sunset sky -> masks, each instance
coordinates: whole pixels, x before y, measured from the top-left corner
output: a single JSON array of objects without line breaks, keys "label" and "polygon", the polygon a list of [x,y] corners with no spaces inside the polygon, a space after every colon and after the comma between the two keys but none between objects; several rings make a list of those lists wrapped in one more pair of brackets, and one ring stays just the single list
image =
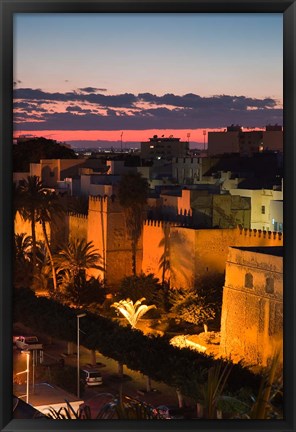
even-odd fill
[{"label": "sunset sky", "polygon": [[147,139],[156,133],[177,136],[184,140],[190,132],[190,141],[203,142],[202,130],[220,129],[232,124],[239,124],[245,127],[263,127],[267,124],[282,124],[283,82],[283,23],[282,14],[16,14],[14,20],[14,124],[15,134],[31,134],[68,142],[76,140],[102,140],[119,141],[123,131],[123,140],[139,142]]}]

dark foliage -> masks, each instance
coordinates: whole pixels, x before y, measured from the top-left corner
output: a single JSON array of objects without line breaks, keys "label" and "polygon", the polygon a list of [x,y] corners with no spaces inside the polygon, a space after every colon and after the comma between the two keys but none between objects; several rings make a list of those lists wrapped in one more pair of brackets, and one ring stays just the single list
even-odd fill
[{"label": "dark foliage", "polygon": [[73,150],[58,143],[54,140],[44,138],[43,136],[39,138],[33,138],[30,140],[18,143],[18,144],[13,146],[13,170],[16,172],[28,172],[30,163],[39,163],[41,159],[76,159],[77,157]]},{"label": "dark foliage", "polygon": [[[51,383],[57,385],[67,391],[73,394],[76,394],[77,388],[77,368],[69,365],[65,366],[61,366],[57,365],[56,367],[50,369],[50,379]],[[82,379],[80,382],[80,393],[82,397],[85,389],[85,384]]]},{"label": "dark foliage", "polygon": [[115,298],[116,301],[123,300],[130,298],[134,303],[138,300],[144,297],[146,299],[144,303],[148,305],[155,304],[160,312],[165,312],[166,293],[166,289],[160,284],[158,279],[151,273],[147,274],[147,275],[143,273],[138,276],[129,276],[124,278],[121,283],[120,288]]},{"label": "dark foliage", "polygon": [[81,307],[87,307],[93,304],[102,305],[105,300],[106,294],[106,290],[103,285],[103,282],[98,278],[91,277],[91,278],[87,280],[84,274],[80,274],[71,281],[63,286],[62,292],[58,294],[60,301],[65,304],[73,304],[77,305]]},{"label": "dark foliage", "polygon": [[[180,388],[185,395],[189,393],[193,382],[203,384],[206,379],[206,371],[218,361],[204,354],[195,352],[187,348],[181,350],[172,346],[167,338],[143,335],[140,331],[121,326],[110,319],[92,314],[89,311],[83,321],[83,329],[87,330],[86,334],[82,333],[81,341],[82,345],[89,349],[96,349],[106,356],[121,362],[131,368],[151,377],[151,378]],[[75,342],[76,338],[76,318],[77,310],[66,307],[52,300],[36,297],[33,292],[29,290],[20,289],[15,291],[14,306],[14,322],[19,321],[32,328],[52,335],[63,340]],[[256,394],[259,387],[260,376],[254,374],[240,365],[234,365],[228,381],[228,391],[237,391],[243,387],[251,387]]]}]

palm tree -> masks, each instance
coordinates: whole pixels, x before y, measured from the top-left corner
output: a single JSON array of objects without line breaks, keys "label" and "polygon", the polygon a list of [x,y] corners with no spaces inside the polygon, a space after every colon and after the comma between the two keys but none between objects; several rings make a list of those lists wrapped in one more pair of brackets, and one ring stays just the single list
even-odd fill
[{"label": "palm tree", "polygon": [[37,213],[36,221],[41,223],[45,244],[51,266],[54,291],[56,292],[58,289],[57,279],[55,265],[51,248],[46,227],[47,223],[57,224],[57,223],[65,213],[65,210],[58,197],[55,193],[49,190],[44,190],[41,195],[40,200],[40,204]]},{"label": "palm tree", "polygon": [[38,214],[41,204],[42,196],[45,189],[43,185],[38,176],[28,176],[20,185],[19,190],[21,197],[20,202],[19,200],[20,206],[19,210],[23,219],[30,221],[31,225],[32,245],[32,259],[33,275],[36,270],[37,257],[36,233],[35,228],[36,222],[38,218]]},{"label": "palm tree", "polygon": [[265,419],[272,418],[272,415],[276,414],[282,416],[282,413],[277,412],[277,410],[273,404],[273,399],[278,395],[283,395],[282,391],[283,385],[283,381],[281,361],[281,350],[277,350],[274,354],[269,365],[266,369],[262,378],[257,397],[251,409],[249,414],[249,418],[254,419]]},{"label": "palm tree", "polygon": [[151,309],[157,307],[154,305],[142,305],[142,303],[145,299],[144,297],[133,303],[133,301],[129,299],[128,299],[113,303],[111,306],[112,307],[116,308],[118,312],[120,312],[127,320],[131,325],[133,329],[134,328],[135,328],[139,319]]},{"label": "palm tree", "polygon": [[217,415],[219,400],[223,399],[223,392],[233,365],[230,363],[226,363],[224,366],[221,362],[216,364],[208,370],[208,379],[206,383],[202,386],[202,390],[204,406],[204,414],[205,418],[210,419],[216,419]]},{"label": "palm tree", "polygon": [[32,253],[32,237],[28,236],[24,233],[14,235],[13,255],[14,269],[14,286],[17,287],[25,286],[26,287],[30,286],[32,282],[32,269],[31,265]]},{"label": "palm tree", "polygon": [[196,288],[184,289],[174,289],[169,292],[169,300],[172,305],[171,312],[175,313],[178,317],[185,321],[198,325],[199,324],[203,324],[205,333],[208,328],[207,323],[211,320],[213,320],[215,316],[215,312],[214,305],[208,302],[205,296],[200,295]]},{"label": "palm tree", "polygon": [[87,242],[83,239],[78,239],[74,238],[57,253],[54,258],[54,261],[57,267],[57,272],[61,277],[62,283],[65,287],[71,284],[78,290],[81,285],[86,281],[86,269],[95,269],[104,270],[100,264],[101,260],[101,256],[94,247],[92,242]]},{"label": "palm tree", "polygon": [[139,173],[130,173],[123,176],[119,184],[119,188],[118,192],[120,205],[124,208],[127,231],[132,243],[132,271],[133,275],[136,275],[136,258],[137,244],[142,232],[143,221],[144,217],[144,210],[147,202],[148,190],[149,188],[147,180]]},{"label": "palm tree", "polygon": [[16,261],[30,261],[31,257],[32,247],[32,237],[25,234],[26,233],[21,233],[19,234],[15,234],[14,237],[14,257]]},{"label": "palm tree", "polygon": [[86,269],[94,268],[102,270],[102,267],[97,263],[101,261],[101,257],[97,249],[94,249],[93,242],[88,242],[84,239],[79,239],[75,238],[70,240],[70,241],[63,249],[59,251],[55,258],[58,265],[59,271],[70,272],[74,277],[82,273],[85,273]]}]

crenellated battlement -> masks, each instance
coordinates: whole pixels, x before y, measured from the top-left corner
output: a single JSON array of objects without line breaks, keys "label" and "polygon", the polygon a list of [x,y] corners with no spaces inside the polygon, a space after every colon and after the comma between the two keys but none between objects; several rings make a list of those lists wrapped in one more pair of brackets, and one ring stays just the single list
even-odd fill
[{"label": "crenellated battlement", "polygon": [[255,237],[267,239],[276,240],[282,241],[283,237],[283,233],[281,232],[270,231],[244,228],[242,226],[238,226],[238,228],[240,235],[242,235],[250,237]]},{"label": "crenellated battlement", "polygon": [[160,228],[169,227],[175,227],[179,226],[181,227],[186,225],[181,223],[169,221],[154,220],[150,219],[146,219],[143,224],[145,226],[162,227]]},{"label": "crenellated battlement", "polygon": [[89,201],[97,202],[98,201],[103,202],[101,201],[105,202],[108,201],[109,196],[105,195],[104,196],[100,195],[90,195],[89,197]]},{"label": "crenellated battlement", "polygon": [[86,220],[88,219],[88,215],[83,214],[79,213],[71,212],[67,212],[68,217],[73,217]]},{"label": "crenellated battlement", "polygon": [[89,210],[102,212],[102,209],[105,213],[107,210],[117,209],[119,205],[119,201],[114,194],[110,196],[106,195],[90,195],[89,198]]}]

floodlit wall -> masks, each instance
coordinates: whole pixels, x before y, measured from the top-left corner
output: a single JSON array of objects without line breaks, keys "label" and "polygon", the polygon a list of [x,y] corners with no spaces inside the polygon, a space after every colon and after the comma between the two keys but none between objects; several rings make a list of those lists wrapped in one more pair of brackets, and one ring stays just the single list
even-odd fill
[{"label": "floodlit wall", "polygon": [[[253,251],[247,251],[229,247],[229,252],[226,264],[226,272],[225,285],[223,291],[223,300],[221,324],[221,340],[220,349],[222,355],[237,361],[242,359],[249,364],[266,365],[268,360],[273,354],[275,350],[282,347],[283,309],[283,258],[278,256]],[[246,275],[251,275],[252,283],[246,283]]]},{"label": "floodlit wall", "polygon": [[[21,217],[19,212],[17,212],[16,215],[14,225],[14,233],[17,234],[25,233],[28,237],[32,235],[31,228],[31,222],[27,220],[26,222],[22,217]],[[36,222],[35,226],[36,240],[39,241],[43,241],[44,243],[44,238],[41,224]],[[49,225],[50,224],[46,223],[46,227],[48,238],[50,239],[51,234],[51,230]]]},{"label": "floodlit wall", "polygon": [[87,240],[88,228],[88,219],[87,215],[79,214],[75,214],[73,213],[68,216],[69,220],[69,240],[74,239]]},{"label": "floodlit wall", "polygon": [[[112,287],[117,286],[124,277],[132,274],[132,261],[131,242],[127,234],[125,218],[122,208],[119,204],[118,200],[113,200],[109,197],[89,197],[89,203],[88,226],[88,241],[93,241],[95,248],[97,248],[102,257],[102,266],[106,268],[105,277],[108,285]],[[142,267],[142,238],[140,238],[138,243],[137,258],[137,273],[139,273]],[[90,274],[103,277],[103,272],[96,270],[92,270]]]},{"label": "floodlit wall", "polygon": [[144,224],[143,231],[143,253],[142,270],[145,274],[152,273],[161,281],[168,281],[170,274],[168,269],[170,256],[170,231],[172,224],[166,222],[146,220]]},{"label": "floodlit wall", "polygon": [[[277,233],[255,230],[238,228],[230,229],[196,229],[166,224],[169,228],[166,236],[168,243],[167,250],[170,269],[170,281],[172,287],[190,287],[199,282],[201,278],[217,274],[223,275],[225,270],[225,265],[229,246],[283,246],[283,237],[281,233]],[[143,272],[153,272],[159,279],[162,273],[159,267],[164,253],[164,241],[163,224],[159,222],[146,221],[144,225],[143,234],[143,261],[142,268]]]}]

